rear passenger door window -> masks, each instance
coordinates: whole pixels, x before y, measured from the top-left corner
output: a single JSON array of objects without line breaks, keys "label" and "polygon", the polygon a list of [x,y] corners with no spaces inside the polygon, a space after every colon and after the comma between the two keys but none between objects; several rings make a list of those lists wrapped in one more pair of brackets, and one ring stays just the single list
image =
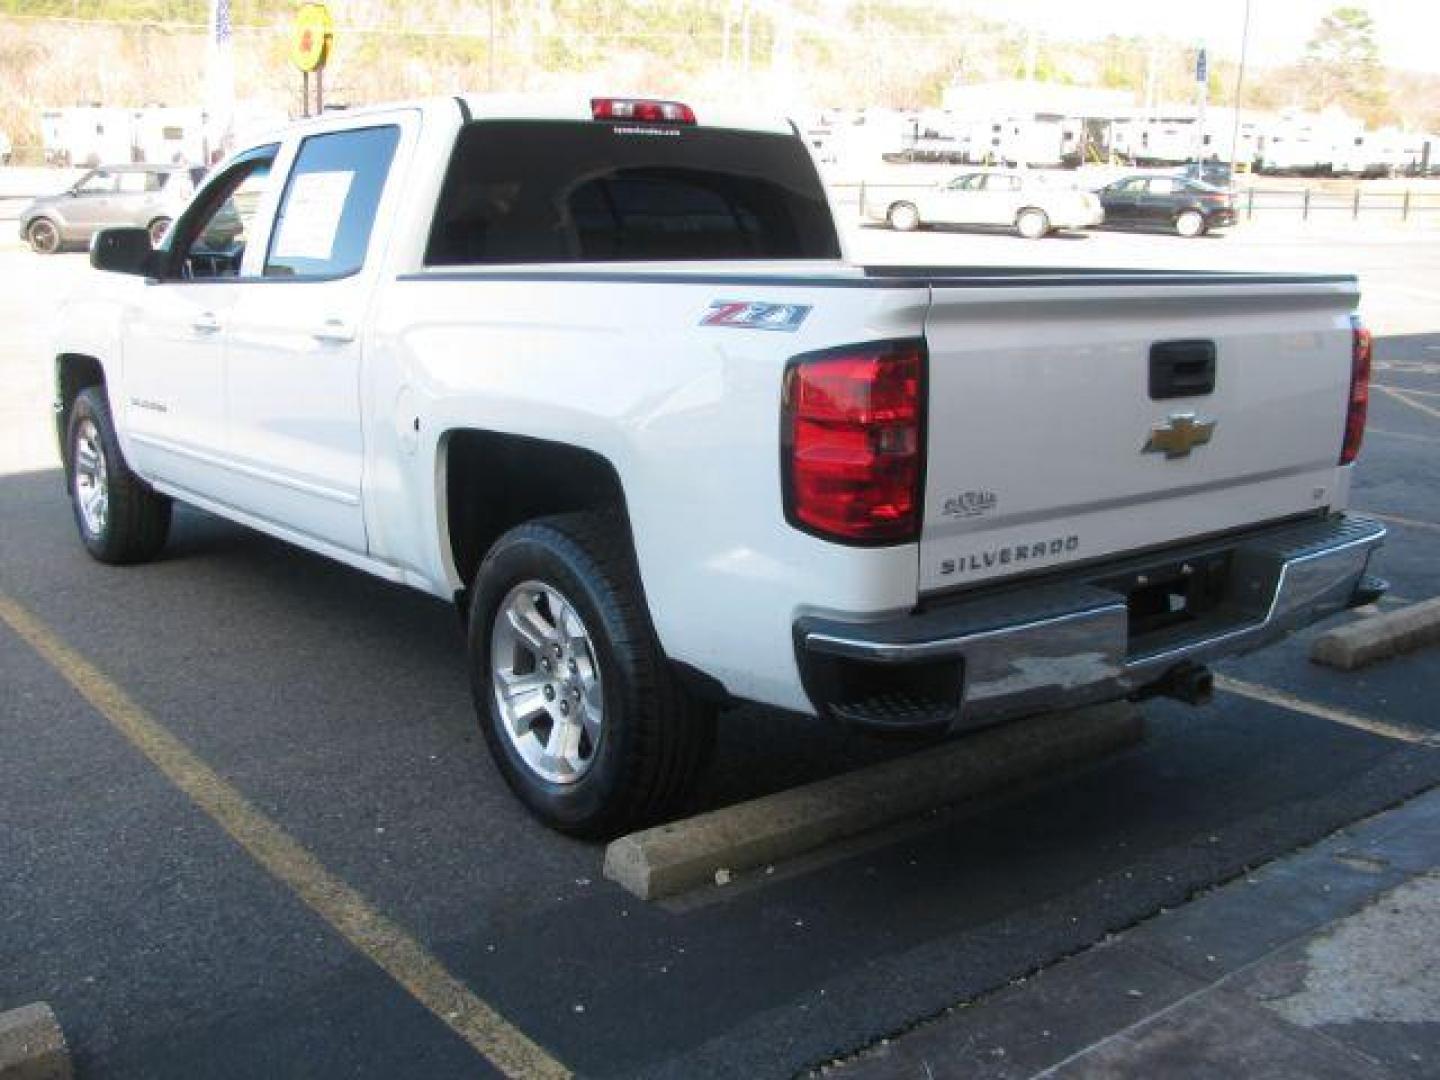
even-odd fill
[{"label": "rear passenger door window", "polygon": [[400,135],[400,127],[392,125],[309,136],[301,143],[276,215],[263,272],[266,277],[305,279],[341,278],[358,272],[364,264],[378,207]]}]

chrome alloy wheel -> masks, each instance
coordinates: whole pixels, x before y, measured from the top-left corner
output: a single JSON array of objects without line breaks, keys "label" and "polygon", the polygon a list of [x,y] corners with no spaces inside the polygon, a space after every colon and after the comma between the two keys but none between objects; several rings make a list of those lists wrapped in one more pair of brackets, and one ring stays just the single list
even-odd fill
[{"label": "chrome alloy wheel", "polygon": [[104,533],[108,518],[108,467],[100,434],[94,422],[87,418],[78,425],[72,450],[74,457],[74,495],[86,529],[93,536],[100,536]]},{"label": "chrome alloy wheel", "polygon": [[534,580],[515,585],[500,603],[491,632],[491,678],[495,702],[506,733],[519,756],[535,774],[549,783],[568,784],[579,781],[593,765],[603,736],[603,698],[601,677],[595,647],[577,610],[557,589]]}]

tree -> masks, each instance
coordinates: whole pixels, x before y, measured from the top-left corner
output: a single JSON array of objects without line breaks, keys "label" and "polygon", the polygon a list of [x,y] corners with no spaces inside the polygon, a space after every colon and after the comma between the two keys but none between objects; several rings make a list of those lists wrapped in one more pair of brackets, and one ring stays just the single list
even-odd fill
[{"label": "tree", "polygon": [[1386,110],[1387,98],[1384,73],[1375,39],[1374,21],[1366,10],[1358,7],[1337,7],[1322,19],[1307,46],[1302,65],[1308,102],[1317,111],[1336,105],[1355,115],[1370,118]]}]

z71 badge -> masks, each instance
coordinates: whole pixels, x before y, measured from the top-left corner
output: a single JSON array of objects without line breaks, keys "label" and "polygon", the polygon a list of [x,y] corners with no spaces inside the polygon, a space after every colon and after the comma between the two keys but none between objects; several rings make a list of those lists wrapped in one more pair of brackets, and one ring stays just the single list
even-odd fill
[{"label": "z71 badge", "polygon": [[699,325],[788,332],[796,332],[812,308],[808,305],[738,301],[712,301],[706,314],[702,318]]}]

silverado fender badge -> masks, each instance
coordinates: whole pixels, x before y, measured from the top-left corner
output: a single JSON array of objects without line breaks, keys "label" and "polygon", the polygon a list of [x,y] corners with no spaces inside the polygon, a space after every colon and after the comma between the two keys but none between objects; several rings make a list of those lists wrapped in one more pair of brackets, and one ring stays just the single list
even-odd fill
[{"label": "silverado fender badge", "polygon": [[1147,453],[1164,453],[1167,458],[1176,458],[1189,455],[1193,447],[1209,443],[1217,423],[1216,419],[1199,417],[1194,413],[1177,413],[1171,415],[1166,422],[1152,427],[1149,437],[1141,451]]},{"label": "silverado fender badge", "polygon": [[811,309],[810,305],[739,301],[717,301],[710,302],[708,310],[701,320],[699,325],[790,332],[794,332],[799,329]]}]

